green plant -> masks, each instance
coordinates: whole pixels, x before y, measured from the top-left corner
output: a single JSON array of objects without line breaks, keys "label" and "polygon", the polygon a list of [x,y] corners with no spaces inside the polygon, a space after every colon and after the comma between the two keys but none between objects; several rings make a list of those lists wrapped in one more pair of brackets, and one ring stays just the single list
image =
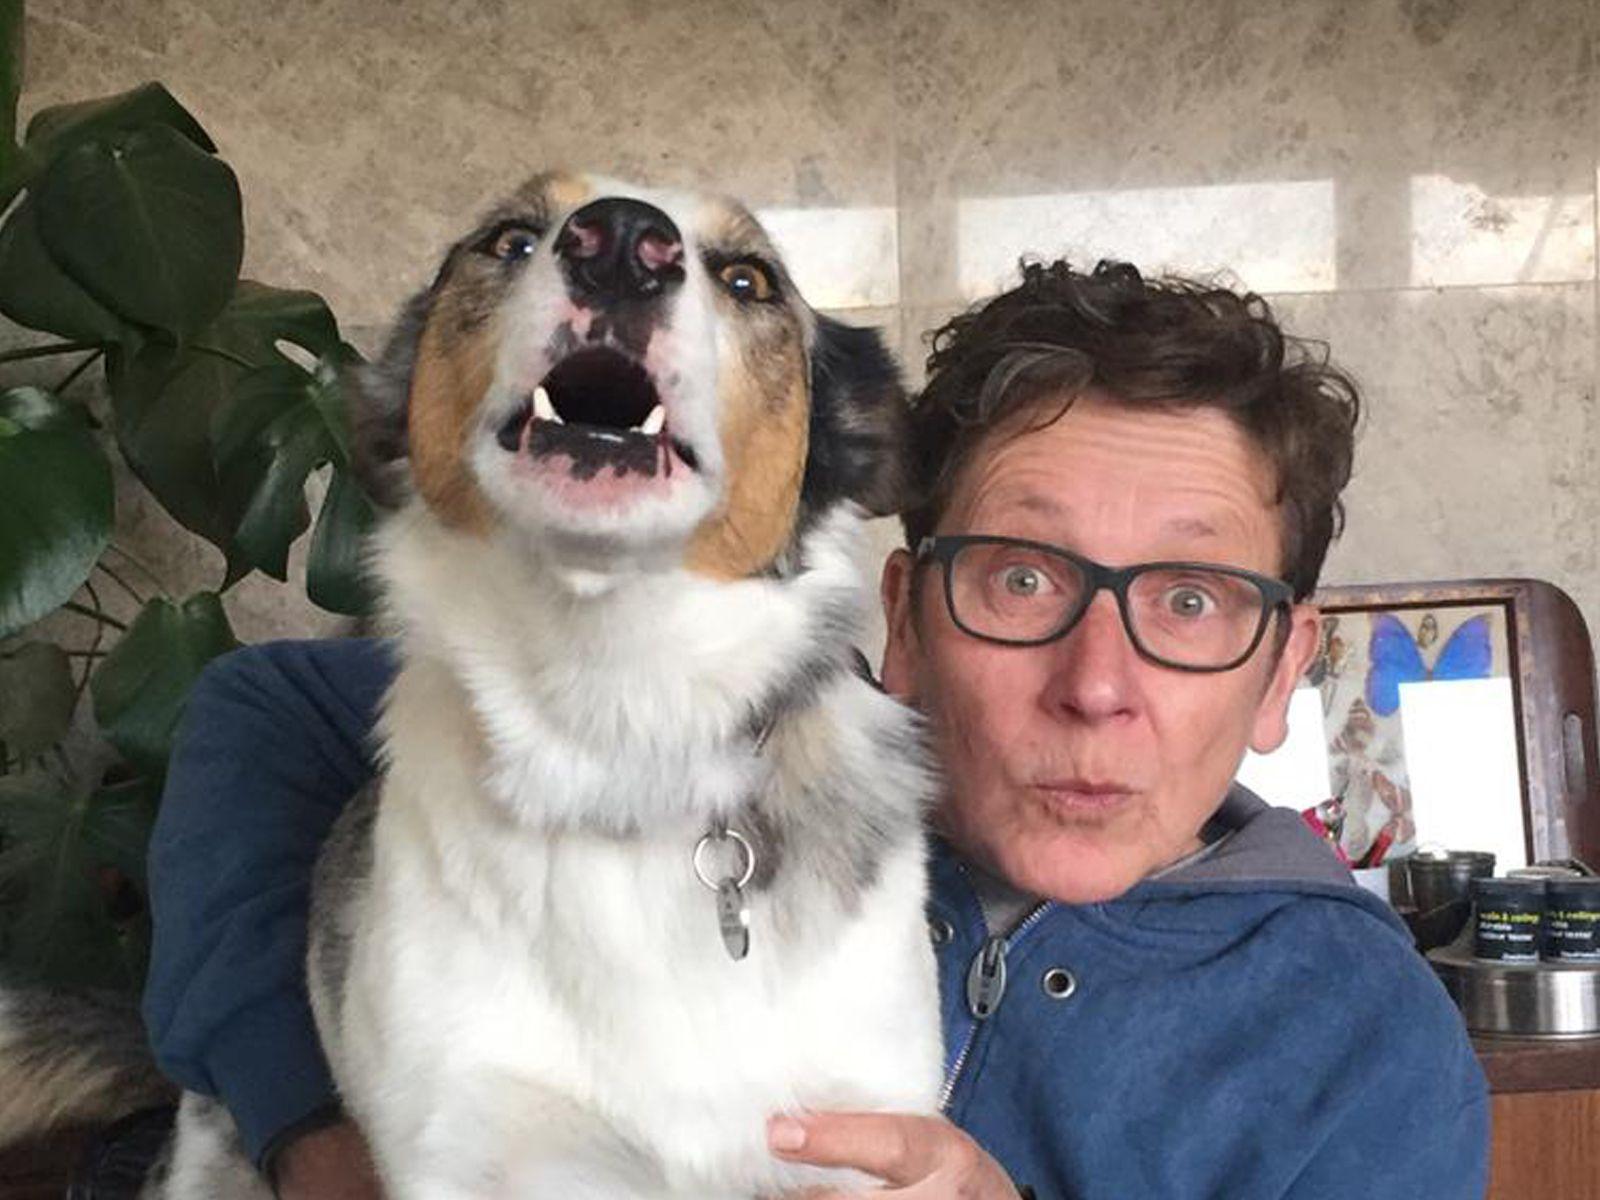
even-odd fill
[{"label": "green plant", "polygon": [[[305,487],[313,471],[332,466],[309,551],[306,591],[314,603],[338,613],[362,614],[370,601],[357,556],[372,510],[352,474],[338,374],[356,359],[321,297],[238,279],[244,240],[238,182],[199,123],[160,84],[36,113],[16,143],[16,87],[8,77],[0,96],[0,313],[17,325],[0,369],[17,377],[0,394],[0,963],[7,974],[56,983],[137,987],[145,959],[144,853],[171,741],[191,685],[209,659],[237,644],[222,595],[253,570],[284,580],[290,546],[311,525]],[[112,453],[178,522],[221,550],[226,564],[216,589],[178,598],[114,536]],[[13,67],[19,57],[20,5],[0,0],[0,53]],[[107,587],[138,606],[130,621],[108,612]],[[74,734],[74,713],[92,707],[95,736]],[[59,359],[59,379],[40,376]]]}]

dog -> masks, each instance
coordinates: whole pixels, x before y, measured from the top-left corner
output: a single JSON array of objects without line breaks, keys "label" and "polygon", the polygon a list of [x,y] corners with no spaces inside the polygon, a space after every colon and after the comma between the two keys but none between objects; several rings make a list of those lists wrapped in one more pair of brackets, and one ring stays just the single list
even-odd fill
[{"label": "dog", "polygon": [[[371,553],[401,663],[381,716],[382,779],[347,809],[318,864],[307,967],[314,1013],[345,1106],[367,1135],[387,1194],[399,1200],[536,1196],[740,1200],[858,1178],[776,1161],[764,1142],[768,1115],[803,1109],[934,1110],[941,1072],[937,985],[924,915],[924,817],[936,787],[917,718],[860,675],[852,658],[870,594],[862,571],[865,518],[895,506],[903,397],[896,367],[875,334],[826,319],[804,304],[761,225],[738,203],[553,172],[526,183],[448,251],[433,283],[407,304],[381,355],[359,378],[355,439],[369,490],[387,509]],[[227,1117],[215,1102],[189,1096],[151,1198],[266,1194],[238,1154]]]}]

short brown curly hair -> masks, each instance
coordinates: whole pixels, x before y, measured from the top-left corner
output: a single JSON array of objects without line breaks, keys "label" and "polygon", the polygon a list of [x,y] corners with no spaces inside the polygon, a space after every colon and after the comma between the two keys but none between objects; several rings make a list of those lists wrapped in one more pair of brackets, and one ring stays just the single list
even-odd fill
[{"label": "short brown curly hair", "polygon": [[1083,389],[1093,387],[1119,404],[1167,408],[1216,407],[1228,413],[1274,468],[1283,524],[1283,574],[1301,600],[1313,592],[1330,543],[1344,526],[1340,494],[1350,478],[1361,399],[1352,378],[1329,363],[1326,345],[1285,335],[1262,297],[1179,277],[1147,279],[1130,263],[1102,261],[1087,275],[1060,261],[1022,263],[1022,283],[952,319],[932,334],[926,386],[912,402],[910,444],[912,497],[901,518],[912,549],[933,531],[951,498],[956,480],[989,434],[998,430],[1039,428],[1059,418]]}]

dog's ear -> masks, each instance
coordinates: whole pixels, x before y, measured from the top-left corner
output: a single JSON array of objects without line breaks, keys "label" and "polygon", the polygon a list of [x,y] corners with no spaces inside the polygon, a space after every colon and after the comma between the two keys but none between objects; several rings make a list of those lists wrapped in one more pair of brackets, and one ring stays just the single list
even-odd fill
[{"label": "dog's ear", "polygon": [[351,398],[350,417],[353,466],[358,479],[369,497],[384,508],[395,509],[402,505],[410,493],[409,452],[409,399],[420,340],[431,310],[436,284],[413,296],[402,309],[377,359],[348,373],[343,382]]},{"label": "dog's ear", "polygon": [[811,513],[821,512],[841,500],[854,500],[873,515],[890,515],[901,508],[905,478],[904,441],[907,424],[906,395],[898,366],[875,330],[852,327],[818,315],[811,353],[811,397],[810,442],[801,503]]}]

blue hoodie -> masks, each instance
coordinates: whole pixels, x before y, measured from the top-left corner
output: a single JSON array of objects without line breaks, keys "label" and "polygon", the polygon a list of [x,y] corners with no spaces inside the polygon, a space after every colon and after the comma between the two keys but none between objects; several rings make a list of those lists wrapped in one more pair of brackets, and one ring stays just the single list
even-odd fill
[{"label": "blue hoodie", "polygon": [[[1033,906],[1012,929],[990,933],[972,873],[946,845],[934,843],[929,915],[939,958],[947,1061],[946,1112],[1040,1198],[1169,1198],[1482,1197],[1487,1180],[1488,1104],[1484,1080],[1456,1012],[1390,910],[1361,890],[1295,817],[1235,788],[1208,827],[1214,844],[1188,864],[1104,904]],[[240,650],[208,668],[189,704],[150,853],[156,933],[144,1009],[161,1066],[184,1086],[225,1099],[257,1161],[335,1098],[306,998],[303,969],[310,874],[320,843],[345,801],[372,773],[370,730],[394,664],[382,641],[286,642]]]}]

